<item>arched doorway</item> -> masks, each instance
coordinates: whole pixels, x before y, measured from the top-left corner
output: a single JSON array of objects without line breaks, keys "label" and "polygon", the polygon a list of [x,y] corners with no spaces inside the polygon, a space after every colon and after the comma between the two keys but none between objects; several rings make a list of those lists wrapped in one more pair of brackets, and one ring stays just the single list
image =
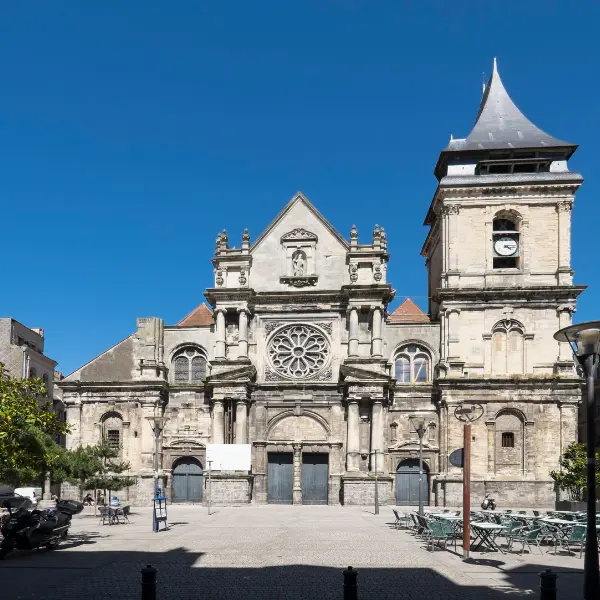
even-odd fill
[{"label": "arched doorway", "polygon": [[172,502],[202,502],[204,483],[204,475],[202,467],[200,463],[197,459],[190,457],[184,457],[175,463],[172,474],[173,486]]},{"label": "arched doorway", "polygon": [[[396,475],[396,501],[397,505],[404,505],[417,506],[419,503],[419,459],[407,459],[402,461],[398,465]],[[424,506],[429,504],[429,471],[425,462],[423,462],[423,475],[421,483],[421,492]]]}]

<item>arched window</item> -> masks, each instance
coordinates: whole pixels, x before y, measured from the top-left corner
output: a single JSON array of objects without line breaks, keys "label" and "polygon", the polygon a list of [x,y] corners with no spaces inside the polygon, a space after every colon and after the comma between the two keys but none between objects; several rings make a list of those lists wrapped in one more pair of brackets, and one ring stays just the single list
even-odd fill
[{"label": "arched window", "polygon": [[510,214],[499,213],[493,221],[492,243],[493,261],[493,269],[520,268],[520,241],[519,222],[517,218]]},{"label": "arched window", "polygon": [[503,319],[494,326],[492,333],[492,373],[503,375],[523,374],[525,370],[524,359],[524,329],[522,324],[515,320],[509,319]]},{"label": "arched window", "polygon": [[430,381],[430,360],[428,352],[421,346],[414,344],[410,344],[400,349],[395,360],[395,376],[398,384],[422,383],[426,383]]},{"label": "arched window", "polygon": [[102,418],[102,435],[112,449],[117,450],[121,450],[123,443],[123,420],[120,414],[115,412],[106,413]]},{"label": "arched window", "polygon": [[200,383],[206,378],[207,362],[204,354],[200,349],[193,347],[180,349],[173,359],[173,381],[177,383]]},{"label": "arched window", "polygon": [[496,474],[505,475],[518,475],[523,473],[524,463],[524,422],[521,414],[510,410],[501,411],[496,417],[495,422],[495,454],[494,461]]}]

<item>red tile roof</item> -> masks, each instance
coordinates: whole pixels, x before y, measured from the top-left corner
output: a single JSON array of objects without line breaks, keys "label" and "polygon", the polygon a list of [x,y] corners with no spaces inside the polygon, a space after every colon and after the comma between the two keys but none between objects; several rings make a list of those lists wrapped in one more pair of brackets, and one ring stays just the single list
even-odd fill
[{"label": "red tile roof", "polygon": [[389,316],[389,323],[429,323],[430,321],[429,316],[422,311],[409,297],[404,302],[393,311]]},{"label": "red tile roof", "polygon": [[195,309],[177,324],[177,326],[209,326],[213,324],[213,312],[203,303]]}]

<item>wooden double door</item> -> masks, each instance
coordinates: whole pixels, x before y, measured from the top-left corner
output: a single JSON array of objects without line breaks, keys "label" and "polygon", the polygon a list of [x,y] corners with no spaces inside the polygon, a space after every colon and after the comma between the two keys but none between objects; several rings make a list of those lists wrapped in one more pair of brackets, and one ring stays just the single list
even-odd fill
[{"label": "wooden double door", "polygon": [[[301,478],[302,504],[328,504],[328,463],[329,455],[325,453],[302,453]],[[293,453],[268,453],[267,490],[267,497],[268,503],[279,504],[293,504],[293,488],[294,474]]]},{"label": "wooden double door", "polygon": [[192,458],[180,461],[173,470],[173,502],[202,502],[204,483],[204,472],[199,462]]}]

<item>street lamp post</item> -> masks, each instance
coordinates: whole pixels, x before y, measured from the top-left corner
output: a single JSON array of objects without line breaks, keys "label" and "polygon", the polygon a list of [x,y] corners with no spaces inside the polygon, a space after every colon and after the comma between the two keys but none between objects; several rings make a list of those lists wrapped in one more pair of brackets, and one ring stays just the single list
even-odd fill
[{"label": "street lamp post", "polygon": [[422,518],[424,516],[423,505],[423,496],[422,492],[423,482],[423,437],[426,431],[424,418],[418,418],[412,417],[414,427],[419,439],[419,491],[418,495],[419,503],[419,514]]},{"label": "street lamp post", "polygon": [[584,597],[588,600],[597,600],[599,588],[599,576],[598,553],[596,526],[596,475],[595,452],[595,385],[598,374],[600,347],[600,321],[592,321],[570,326],[562,329],[554,334],[554,338],[560,342],[569,342],[575,358],[581,367],[586,381],[587,392],[586,411],[587,486],[587,518],[584,572]]},{"label": "street lamp post", "polygon": [[156,499],[159,495],[158,473],[159,467],[158,461],[159,447],[159,440],[162,432],[169,417],[153,415],[154,416],[146,417],[151,426],[155,437],[154,444],[154,496]]}]

